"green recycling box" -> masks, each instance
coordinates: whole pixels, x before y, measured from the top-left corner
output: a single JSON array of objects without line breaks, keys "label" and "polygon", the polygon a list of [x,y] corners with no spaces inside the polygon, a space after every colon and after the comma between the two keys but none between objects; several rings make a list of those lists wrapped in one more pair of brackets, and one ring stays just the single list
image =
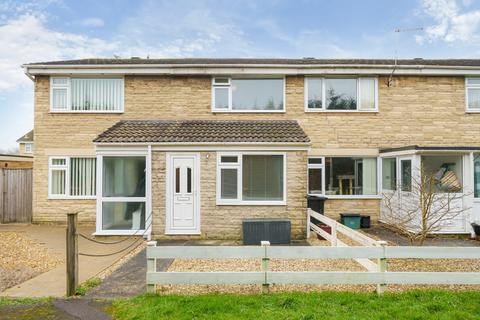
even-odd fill
[{"label": "green recycling box", "polygon": [[361,223],[361,218],[360,214],[350,213],[343,213],[345,214],[341,214],[341,224],[342,224],[352,229],[360,229]]}]

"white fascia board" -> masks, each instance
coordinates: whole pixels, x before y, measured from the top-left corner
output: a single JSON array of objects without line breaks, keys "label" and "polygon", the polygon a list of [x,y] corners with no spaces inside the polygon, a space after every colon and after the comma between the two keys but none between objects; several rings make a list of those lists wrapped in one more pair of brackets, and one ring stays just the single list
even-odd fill
[{"label": "white fascia board", "polygon": [[142,74],[149,75],[153,74],[164,75],[251,75],[255,74],[272,75],[318,75],[327,74],[331,75],[352,74],[363,74],[390,75],[395,67],[394,75],[447,75],[476,76],[480,75],[480,67],[450,66],[402,66],[384,65],[380,66],[376,65],[304,65],[300,66],[296,65],[210,65],[74,65],[47,65],[23,66],[25,71],[29,75],[92,75],[90,74],[101,75],[127,74],[138,75]]},{"label": "white fascia board", "polygon": [[472,152],[475,152],[475,150],[457,150],[453,149],[437,150],[424,150],[411,149],[407,150],[397,151],[388,152],[384,152],[379,154],[380,157],[394,157],[398,156],[419,155],[433,155],[454,154],[461,155],[468,154]]}]

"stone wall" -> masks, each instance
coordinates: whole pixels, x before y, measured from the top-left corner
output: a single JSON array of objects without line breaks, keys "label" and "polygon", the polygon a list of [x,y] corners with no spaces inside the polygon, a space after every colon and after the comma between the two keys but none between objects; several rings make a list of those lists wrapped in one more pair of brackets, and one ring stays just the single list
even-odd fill
[{"label": "stone wall", "polygon": [[[207,76],[125,76],[125,112],[120,114],[49,113],[49,77],[37,76],[35,83],[35,129],[33,218],[35,222],[65,221],[65,212],[80,210],[79,221],[95,222],[95,200],[48,200],[48,155],[94,155],[93,138],[121,119],[293,119],[298,121],[312,140],[312,154],[321,155],[321,149],[329,148],[339,150],[348,148],[356,150],[403,146],[414,144],[428,146],[480,146],[477,133],[480,129],[480,114],[465,114],[465,90],[463,77],[425,76],[394,76],[394,86],[386,87],[387,77],[379,77],[379,113],[304,113],[304,76],[287,76],[286,81],[286,113],[263,113],[228,114],[211,112],[211,78]],[[326,211],[329,216],[345,210],[361,209],[378,216],[378,200],[328,200]]]},{"label": "stone wall", "polygon": [[[240,239],[242,220],[248,218],[287,218],[291,220],[292,226],[292,239],[301,239],[305,236],[306,224],[306,173],[307,151],[287,152],[287,205],[281,206],[257,206],[235,205],[216,205],[216,152],[200,152],[200,169],[201,175],[200,179],[201,201],[200,215],[201,219],[201,236],[196,238],[223,239]],[[164,237],[165,228],[166,206],[165,192],[166,156],[165,152],[154,152],[152,158],[152,189],[153,231],[155,239]],[[185,238],[185,236],[169,236],[176,238]]]}]

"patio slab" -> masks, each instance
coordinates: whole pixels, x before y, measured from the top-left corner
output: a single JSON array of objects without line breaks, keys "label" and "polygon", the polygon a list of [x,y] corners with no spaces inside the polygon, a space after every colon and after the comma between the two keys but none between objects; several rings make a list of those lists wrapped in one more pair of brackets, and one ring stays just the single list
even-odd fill
[{"label": "patio slab", "polygon": [[[472,240],[467,237],[459,236],[438,235],[426,239],[424,246],[452,247],[476,247],[480,246],[480,241]],[[383,226],[379,225],[369,229],[362,229],[363,232],[373,235],[383,240],[394,243],[400,246],[411,246],[410,242],[407,238],[400,235],[388,229]]]},{"label": "patio slab", "polygon": [[[3,291],[0,296],[4,296],[20,298],[27,297],[64,297],[66,290],[66,265],[63,263],[53,269],[37,276],[20,284]],[[66,250],[65,239],[65,226],[39,225],[27,225],[13,224],[11,225],[0,225],[0,232],[18,232],[23,234],[34,241],[46,247],[51,254],[65,259]],[[97,275],[112,265],[136,247],[135,244],[128,249],[122,252],[112,255],[104,257],[97,257],[79,256],[79,284]],[[127,247],[136,240],[132,238],[121,243],[107,245],[97,244],[79,237],[79,252],[91,254],[104,254],[113,253]],[[94,231],[94,227],[79,227],[78,232],[90,237]]]}]

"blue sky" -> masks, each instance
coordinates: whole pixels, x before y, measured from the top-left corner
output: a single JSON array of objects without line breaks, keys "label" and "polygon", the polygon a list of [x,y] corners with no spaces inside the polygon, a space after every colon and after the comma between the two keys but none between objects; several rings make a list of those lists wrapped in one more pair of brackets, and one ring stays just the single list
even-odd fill
[{"label": "blue sky", "polygon": [[[264,57],[391,58],[396,55],[401,58],[448,58],[457,57],[474,58],[480,55],[480,0],[361,0],[316,1],[312,0],[265,0],[251,1],[229,0],[155,1],[143,0],[81,1],[53,0],[19,1],[0,0],[0,151],[14,148],[16,139],[33,127],[33,84],[22,72],[20,64],[30,62],[91,57],[135,56],[166,57]],[[424,30],[395,32],[395,28],[408,29],[420,27]]]}]

